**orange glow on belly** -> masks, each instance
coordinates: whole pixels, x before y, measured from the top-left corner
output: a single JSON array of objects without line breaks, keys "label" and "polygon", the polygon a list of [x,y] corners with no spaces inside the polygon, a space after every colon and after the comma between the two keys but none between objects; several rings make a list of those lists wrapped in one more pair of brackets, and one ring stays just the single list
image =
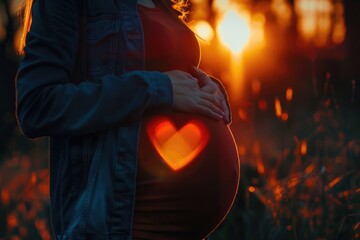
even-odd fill
[{"label": "orange glow on belly", "polygon": [[147,128],[147,132],[150,140],[156,150],[162,158],[162,159],[172,170],[177,171],[188,165],[190,163],[198,156],[207,144],[209,140],[209,134],[207,128],[200,121],[192,120],[183,126],[178,130],[168,118],[164,117],[153,118]]}]

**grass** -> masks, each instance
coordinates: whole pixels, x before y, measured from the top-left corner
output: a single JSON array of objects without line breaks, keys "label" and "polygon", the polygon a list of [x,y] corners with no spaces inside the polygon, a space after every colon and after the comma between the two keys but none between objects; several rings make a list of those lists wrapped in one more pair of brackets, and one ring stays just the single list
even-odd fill
[{"label": "grass", "polygon": [[[267,107],[255,103],[265,98],[260,96],[240,111],[238,115],[234,114],[234,130],[235,136],[241,132],[242,138],[238,139],[240,157],[242,161],[241,172],[241,182],[237,199],[225,222],[211,235],[214,240],[289,240],[343,240],[360,239],[360,137],[357,133],[358,116],[356,110],[340,106],[335,93],[330,91],[316,99],[314,106],[310,111],[301,112],[285,95],[266,99]],[[45,139],[33,142],[26,140],[17,129],[9,144],[9,153],[0,166],[0,187],[1,191],[0,214],[0,239],[51,239],[49,212],[49,183],[47,151],[47,143]]]},{"label": "grass", "polygon": [[[279,97],[275,97],[274,109],[256,109],[258,104],[250,104],[250,108],[246,109],[248,116],[240,121],[239,131],[250,126],[254,129],[261,128],[262,121],[256,121],[256,117],[267,115],[266,121],[271,122],[271,127],[277,130],[277,136],[268,137],[255,131],[255,137],[249,141],[244,141],[247,146],[240,146],[239,149],[254,149],[243,153],[241,157],[243,163],[241,185],[237,200],[227,219],[214,234],[214,239],[224,239],[260,240],[264,239],[285,240],[341,240],[360,239],[360,142],[357,124],[360,119],[357,112],[349,106],[344,107],[339,104],[338,97],[332,88],[332,84],[327,75],[326,80],[329,90],[323,92],[321,97],[314,102],[315,107],[306,113],[293,117],[299,109],[292,109],[291,103],[283,98],[282,111],[287,114],[287,118],[281,118],[281,114],[275,115]],[[262,111],[267,113],[258,114]]]}]

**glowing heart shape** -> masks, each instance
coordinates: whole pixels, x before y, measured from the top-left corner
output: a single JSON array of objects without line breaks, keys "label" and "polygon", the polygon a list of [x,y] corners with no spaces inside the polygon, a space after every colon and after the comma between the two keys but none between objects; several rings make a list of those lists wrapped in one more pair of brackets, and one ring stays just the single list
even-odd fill
[{"label": "glowing heart shape", "polygon": [[166,118],[156,118],[148,126],[147,131],[150,139],[153,145],[163,160],[172,170],[177,171],[186,166],[195,159],[208,143],[209,137],[207,128],[199,121],[194,120],[190,121],[179,130],[177,130],[170,120]]}]

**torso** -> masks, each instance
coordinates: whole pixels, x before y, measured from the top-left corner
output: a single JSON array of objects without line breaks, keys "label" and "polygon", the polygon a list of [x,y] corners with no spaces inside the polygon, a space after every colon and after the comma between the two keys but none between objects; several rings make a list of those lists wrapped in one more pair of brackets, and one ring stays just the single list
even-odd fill
[{"label": "torso", "polygon": [[[180,240],[203,239],[223,220],[231,206],[237,191],[239,176],[239,162],[235,144],[231,133],[227,125],[221,121],[216,121],[200,115],[175,112],[165,116],[145,116],[142,123],[142,129],[140,134],[139,155],[137,173],[136,198],[133,225],[133,239],[162,240]],[[199,59],[197,42],[192,32],[182,26],[166,12],[158,6],[154,9],[143,7],[138,8],[143,22],[145,41],[145,59],[146,70],[155,71],[167,71],[176,69],[187,71],[191,65],[196,65]],[[174,158],[179,161],[187,158],[188,164],[177,165],[169,158]],[[179,133],[183,133],[183,139]]]},{"label": "torso", "polygon": [[178,70],[189,71],[190,66],[197,66],[200,58],[199,51],[199,45],[193,33],[189,29],[173,16],[164,10],[162,6],[156,5],[153,7],[147,7],[142,5],[138,5],[138,9],[140,14],[143,25],[145,44],[145,69],[151,71],[168,71],[177,69]]}]

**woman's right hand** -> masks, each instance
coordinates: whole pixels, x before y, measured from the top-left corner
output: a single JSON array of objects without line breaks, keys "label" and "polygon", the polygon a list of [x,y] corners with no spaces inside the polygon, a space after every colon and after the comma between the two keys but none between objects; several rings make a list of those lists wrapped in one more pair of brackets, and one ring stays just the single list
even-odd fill
[{"label": "woman's right hand", "polygon": [[221,105],[215,96],[211,94],[204,91],[199,87],[198,80],[190,74],[186,72],[178,70],[172,70],[174,71],[162,72],[170,78],[173,88],[173,95],[174,101],[173,108],[176,110],[191,113],[199,113],[217,120],[222,120],[226,114],[221,110]]}]

